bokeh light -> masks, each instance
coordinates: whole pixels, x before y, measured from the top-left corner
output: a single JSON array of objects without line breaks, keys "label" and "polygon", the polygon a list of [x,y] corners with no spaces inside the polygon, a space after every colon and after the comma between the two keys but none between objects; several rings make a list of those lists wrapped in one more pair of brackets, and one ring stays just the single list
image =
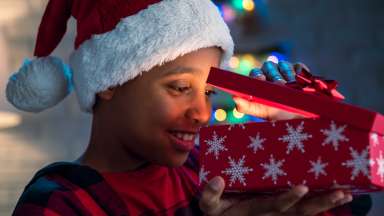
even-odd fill
[{"label": "bokeh light", "polygon": [[244,114],[240,112],[235,108],[233,110],[233,116],[236,118],[240,119],[244,117]]},{"label": "bokeh light", "polygon": [[244,10],[249,11],[253,11],[255,7],[255,4],[253,0],[243,0],[242,5],[244,9]]},{"label": "bokeh light", "polygon": [[227,114],[225,110],[221,109],[217,109],[214,114],[216,120],[220,122],[225,121],[227,117]]},{"label": "bokeh light", "polygon": [[234,69],[239,67],[240,61],[238,57],[235,56],[231,57],[231,58],[229,62],[229,66]]}]

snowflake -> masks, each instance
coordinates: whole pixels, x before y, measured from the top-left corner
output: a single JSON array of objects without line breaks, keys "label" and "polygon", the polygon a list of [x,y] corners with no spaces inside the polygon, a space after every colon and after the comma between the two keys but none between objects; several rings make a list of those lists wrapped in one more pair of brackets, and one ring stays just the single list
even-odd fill
[{"label": "snowflake", "polygon": [[231,124],[230,126],[229,124],[228,131],[231,131],[233,127],[234,129],[237,125],[238,126],[244,130],[246,128],[244,124]]},{"label": "snowflake", "polygon": [[276,162],[273,156],[274,155],[270,155],[269,164],[265,163],[261,163],[261,165],[265,170],[264,176],[261,178],[264,179],[269,178],[270,176],[273,181],[276,185],[278,176],[286,176],[287,174],[280,168],[283,164],[285,161],[284,159]]},{"label": "snowflake", "polygon": [[263,144],[263,141],[264,143],[266,139],[265,138],[261,138],[259,133],[257,133],[256,137],[253,137],[249,136],[250,139],[252,143],[248,145],[248,149],[249,148],[253,149],[253,152],[256,153],[258,149],[260,149],[264,150],[264,148],[262,144]]},{"label": "snowflake", "polygon": [[377,175],[381,176],[380,177],[382,183],[384,180],[384,159],[382,153],[382,151],[380,151],[380,157],[376,159],[378,167],[377,174]]},{"label": "snowflake", "polygon": [[313,136],[306,133],[302,133],[304,128],[304,126],[303,128],[304,122],[301,122],[299,126],[295,129],[287,123],[286,122],[287,130],[288,134],[282,137],[281,137],[277,139],[284,142],[288,142],[287,150],[286,153],[289,154],[295,147],[303,153],[305,152],[304,148],[303,141],[307,140]]},{"label": "snowflake", "polygon": [[309,171],[308,169],[308,173],[314,173],[315,177],[315,179],[318,179],[319,175],[321,174],[325,176],[327,175],[327,174],[324,169],[328,164],[329,163],[322,163],[321,158],[320,156],[316,162],[310,161],[310,162],[312,166],[312,167]]},{"label": "snowflake", "polygon": [[360,172],[365,176],[369,178],[371,178],[370,174],[369,173],[369,166],[374,164],[373,160],[368,159],[368,147],[362,151],[360,156],[358,152],[351,147],[350,148],[350,153],[353,159],[342,163],[342,165],[349,168],[353,168],[352,173],[351,180],[353,180],[358,176]]},{"label": "snowflake", "polygon": [[377,133],[372,133],[370,136],[370,138],[373,144],[373,146],[377,146],[379,143],[379,138]]},{"label": "snowflake", "polygon": [[333,143],[332,144],[336,152],[338,150],[339,142],[345,141],[349,141],[349,140],[346,136],[342,134],[344,131],[346,127],[346,125],[338,127],[336,125],[334,122],[333,120],[330,125],[329,131],[328,129],[321,129],[320,131],[326,136],[327,136],[323,143],[321,144],[324,146],[327,144]]},{"label": "snowflake", "polygon": [[244,167],[245,160],[245,156],[243,155],[241,159],[237,162],[230,157],[228,157],[229,161],[230,167],[223,171],[221,173],[225,174],[229,176],[230,176],[230,181],[229,186],[232,186],[236,181],[237,180],[242,184],[245,186],[246,186],[246,184],[244,174],[247,174],[253,171],[253,169],[248,167]]},{"label": "snowflake", "polygon": [[211,171],[207,171],[203,168],[205,167],[203,165],[200,169],[199,174],[199,182],[200,184],[204,182],[205,182],[209,181],[207,179],[207,177],[210,172]]},{"label": "snowflake", "polygon": [[223,144],[226,138],[226,136],[220,137],[220,139],[214,130],[213,135],[211,140],[205,140],[205,141],[209,147],[205,155],[209,155],[208,154],[213,152],[214,156],[215,154],[215,158],[217,161],[220,151],[228,151],[228,150]]}]

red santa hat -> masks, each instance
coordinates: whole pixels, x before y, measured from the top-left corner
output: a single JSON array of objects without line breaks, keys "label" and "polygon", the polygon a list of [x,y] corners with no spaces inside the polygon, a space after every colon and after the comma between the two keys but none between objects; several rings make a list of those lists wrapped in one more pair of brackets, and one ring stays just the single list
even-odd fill
[{"label": "red santa hat", "polygon": [[[224,22],[216,6],[209,0],[50,0],[40,25],[34,54],[36,58],[31,61],[25,62],[18,72],[12,75],[7,86],[6,93],[8,101],[20,110],[32,112],[39,112],[55,105],[65,98],[71,91],[73,83],[81,109],[87,112],[92,112],[96,94],[113,86],[120,85],[132,79],[156,66],[175,59],[184,54],[195,51],[201,48],[216,46],[223,50],[221,62],[221,67],[224,67],[233,53],[233,42],[228,27]],[[75,49],[70,57],[69,68],[58,58],[50,55],[60,42],[66,31],[67,20],[72,16],[77,20],[77,33],[75,43]]]}]

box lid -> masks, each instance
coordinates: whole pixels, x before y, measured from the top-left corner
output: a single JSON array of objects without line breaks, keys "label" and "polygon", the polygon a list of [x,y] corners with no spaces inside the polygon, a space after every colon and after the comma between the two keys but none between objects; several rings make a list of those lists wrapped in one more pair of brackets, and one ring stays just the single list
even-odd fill
[{"label": "box lid", "polygon": [[379,113],[341,102],[333,98],[326,96],[313,94],[282,85],[263,81],[249,77],[237,74],[233,72],[215,68],[211,68],[207,83],[231,94],[248,100],[302,115],[308,118],[318,118],[318,117],[330,119],[349,124],[357,128],[374,132],[383,135],[384,133],[384,116]]}]

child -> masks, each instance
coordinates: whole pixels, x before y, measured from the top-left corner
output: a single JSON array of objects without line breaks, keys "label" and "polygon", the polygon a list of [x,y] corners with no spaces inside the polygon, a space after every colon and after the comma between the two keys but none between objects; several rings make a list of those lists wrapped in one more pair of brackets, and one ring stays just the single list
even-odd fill
[{"label": "child", "polygon": [[[207,124],[211,114],[209,95],[213,93],[212,87],[205,84],[210,67],[223,67],[233,53],[233,43],[228,29],[213,3],[206,0],[50,0],[39,29],[35,52],[36,59],[25,64],[10,80],[7,87],[7,99],[16,107],[24,111],[39,112],[57,104],[70,92],[72,80],[82,110],[93,114],[92,131],[88,148],[77,161],[54,163],[40,170],[26,187],[14,211],[14,215],[231,215],[315,215],[351,201],[351,194],[338,191],[311,198],[302,198],[309,190],[304,186],[297,186],[287,193],[271,198],[221,199],[225,181],[220,177],[213,178],[202,192],[198,187],[198,173],[197,155],[199,150],[195,148],[194,141],[200,127]],[[73,73],[57,58],[49,56],[60,41],[65,31],[67,19],[72,15],[77,21],[77,34],[74,51],[70,58],[70,65]],[[289,64],[283,63],[277,68],[274,64],[266,63],[263,71],[254,74],[260,78],[267,76],[268,80],[281,82],[294,74]],[[340,210],[347,215],[351,215],[349,206]]]}]

